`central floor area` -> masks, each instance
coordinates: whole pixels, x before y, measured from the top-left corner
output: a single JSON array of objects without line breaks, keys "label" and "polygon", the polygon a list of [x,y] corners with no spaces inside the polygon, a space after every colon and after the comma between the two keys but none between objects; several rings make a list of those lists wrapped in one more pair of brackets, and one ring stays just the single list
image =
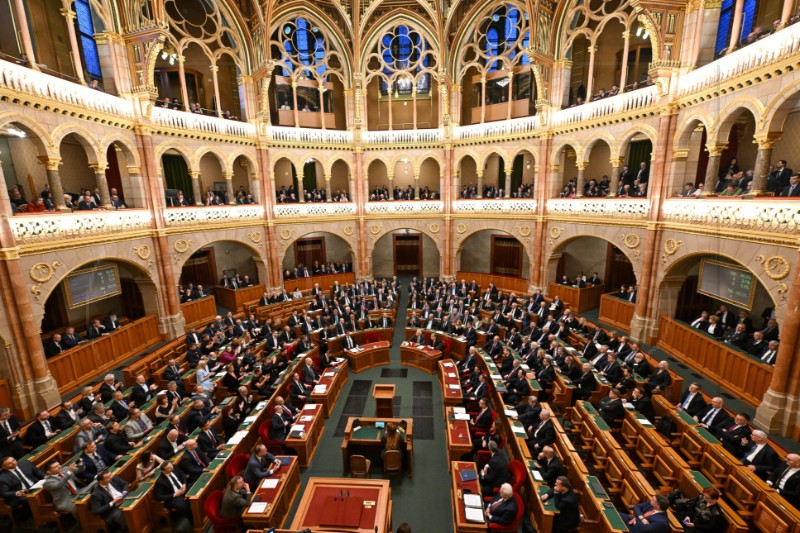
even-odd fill
[{"label": "central floor area", "polygon": [[[405,340],[404,335],[408,297],[407,286],[411,278],[401,278],[403,289],[397,310],[390,365],[370,369],[357,374],[352,373],[337,402],[330,418],[326,420],[321,440],[309,468],[301,472],[301,496],[310,477],[342,477],[342,466],[341,446],[347,418],[351,416],[375,416],[375,401],[372,397],[373,385],[380,383],[392,383],[397,388],[394,402],[395,416],[414,418],[414,474],[412,480],[405,476],[390,476],[392,492],[392,528],[406,521],[414,531],[449,533],[453,531],[452,507],[446,445],[444,430],[445,419],[441,389],[437,375],[430,375],[417,369],[400,366],[400,344]],[[380,460],[372,464],[372,478],[382,478]],[[299,495],[285,523],[290,525],[301,499]]]}]

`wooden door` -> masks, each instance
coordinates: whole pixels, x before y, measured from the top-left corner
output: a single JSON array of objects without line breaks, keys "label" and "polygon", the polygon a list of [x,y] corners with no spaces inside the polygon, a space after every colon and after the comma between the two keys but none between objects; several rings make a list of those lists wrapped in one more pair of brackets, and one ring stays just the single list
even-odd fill
[{"label": "wooden door", "polygon": [[316,261],[323,265],[326,261],[326,256],[325,239],[321,237],[311,238],[299,239],[295,244],[295,266],[304,265],[310,269]]},{"label": "wooden door", "polygon": [[184,286],[191,282],[195,285],[201,284],[206,288],[214,286],[218,284],[219,280],[217,273],[214,250],[212,246],[198,251],[184,264],[179,283]]},{"label": "wooden door", "polygon": [[516,238],[497,235],[492,235],[490,267],[492,274],[519,277],[521,277],[522,263],[522,245]]},{"label": "wooden door", "polygon": [[[606,278],[605,283],[609,291],[612,289],[618,289],[620,285],[627,285],[636,284],[636,279],[634,274],[632,265],[626,256],[618,249],[613,245],[609,243],[607,247],[606,274]],[[584,272],[587,277],[593,274],[590,272]]]},{"label": "wooden door", "polygon": [[422,275],[422,262],[423,256],[421,235],[393,235],[394,274],[416,276]]}]

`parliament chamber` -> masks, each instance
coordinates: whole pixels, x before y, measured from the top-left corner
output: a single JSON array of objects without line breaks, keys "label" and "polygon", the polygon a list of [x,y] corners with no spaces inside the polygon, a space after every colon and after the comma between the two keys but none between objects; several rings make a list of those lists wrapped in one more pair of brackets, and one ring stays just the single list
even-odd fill
[{"label": "parliament chamber", "polygon": [[344,533],[645,532],[800,533],[800,172],[800,14],[800,0],[290,0],[0,0],[0,476],[0,526],[12,531],[340,532]]}]

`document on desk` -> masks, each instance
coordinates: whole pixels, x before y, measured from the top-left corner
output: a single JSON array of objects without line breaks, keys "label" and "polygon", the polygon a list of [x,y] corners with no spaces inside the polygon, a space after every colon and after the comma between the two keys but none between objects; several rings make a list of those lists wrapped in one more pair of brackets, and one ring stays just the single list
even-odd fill
[{"label": "document on desk", "polygon": [[468,522],[481,523],[485,523],[485,519],[484,515],[483,510],[479,508],[465,507],[465,517]]},{"label": "document on desk", "polygon": [[308,422],[313,420],[313,416],[311,415],[304,415],[306,416],[301,416],[299,420],[301,422]]},{"label": "document on desk", "polygon": [[457,374],[450,372],[449,373],[448,371],[447,376],[451,378],[456,378],[457,376]]},{"label": "document on desk", "polygon": [[258,415],[253,415],[246,417],[243,422],[247,423],[251,423],[255,422],[258,418]]},{"label": "document on desk", "polygon": [[327,372],[323,374],[326,377],[332,377],[336,375],[336,372]]},{"label": "document on desk", "polygon": [[237,445],[248,435],[248,431],[238,431],[228,440],[228,444],[232,444]]},{"label": "document on desk", "polygon": [[457,384],[450,384],[448,387],[451,389],[456,390],[460,389],[460,386]]},{"label": "document on desk", "polygon": [[323,384],[319,385],[316,385],[313,389],[313,393],[317,394],[321,394],[325,393],[327,389],[327,385]]},{"label": "document on desk", "polygon": [[513,409],[506,408],[505,407],[504,412],[506,416],[511,418],[516,419],[518,415],[517,411]]},{"label": "document on desk", "polygon": [[258,514],[263,513],[267,510],[268,502],[253,502],[250,506],[248,510],[249,513],[256,513]]},{"label": "document on desk", "polygon": [[464,494],[463,498],[465,506],[469,508],[475,508],[482,509],[482,500],[480,494]]},{"label": "document on desk", "polygon": [[466,413],[466,408],[464,407],[453,407],[453,412],[456,413]]},{"label": "document on desk", "polygon": [[316,404],[308,404],[304,405],[302,410],[313,410],[316,408]]},{"label": "document on desk", "polygon": [[470,418],[469,414],[465,413],[454,413],[454,419],[457,420],[461,420],[466,421],[470,420]]},{"label": "document on desk", "polygon": [[280,480],[279,478],[266,478],[264,479],[263,479],[261,484],[261,488],[266,489],[273,489],[277,487]]}]

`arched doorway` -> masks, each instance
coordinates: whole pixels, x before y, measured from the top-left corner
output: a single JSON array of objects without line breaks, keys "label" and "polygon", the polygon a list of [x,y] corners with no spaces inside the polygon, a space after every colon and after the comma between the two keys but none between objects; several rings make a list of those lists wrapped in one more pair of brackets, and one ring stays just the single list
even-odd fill
[{"label": "arched doorway", "polygon": [[462,271],[515,277],[525,279],[530,279],[531,266],[529,257],[522,243],[512,235],[500,230],[488,229],[475,232],[464,240],[456,254],[457,271]]},{"label": "arched doorway", "polygon": [[408,229],[398,229],[382,236],[375,244],[371,254],[373,276],[377,278],[406,275],[413,276],[439,277],[441,270],[441,259],[437,244],[428,235],[416,230]]},{"label": "arched doorway", "polygon": [[392,193],[391,189],[392,183],[389,179],[387,166],[385,162],[379,159],[375,159],[367,166],[368,184],[368,193],[369,201],[386,201],[392,198]]},{"label": "arched doorway", "polygon": [[616,245],[600,237],[588,236],[578,236],[560,245],[551,255],[546,268],[546,283],[558,283],[565,274],[572,281],[580,274],[589,278],[596,273],[609,291],[617,288],[623,285],[628,286],[637,284],[633,266],[629,258]]},{"label": "arched doorway", "polygon": [[292,161],[285,157],[281,157],[275,162],[273,176],[274,177],[276,200],[279,203],[294,203],[299,202],[300,197],[298,193],[299,186],[296,168]]},{"label": "arched doorway", "polygon": [[334,263],[337,271],[341,271],[343,267],[351,272],[354,259],[354,253],[347,241],[334,234],[325,232],[315,232],[303,236],[295,241],[287,248],[282,261],[282,270],[284,274],[284,279],[288,279],[286,272],[293,273],[295,268],[306,267],[311,275],[323,273],[319,271],[320,265]]},{"label": "arched doorway", "polygon": [[179,280],[179,286],[184,287],[191,283],[196,286],[201,284],[206,291],[220,284],[222,279],[226,274],[230,279],[235,275],[248,280],[254,285],[258,285],[262,281],[267,279],[266,265],[261,261],[257,253],[253,249],[235,241],[225,240],[209,243],[195,251],[183,265]]}]

